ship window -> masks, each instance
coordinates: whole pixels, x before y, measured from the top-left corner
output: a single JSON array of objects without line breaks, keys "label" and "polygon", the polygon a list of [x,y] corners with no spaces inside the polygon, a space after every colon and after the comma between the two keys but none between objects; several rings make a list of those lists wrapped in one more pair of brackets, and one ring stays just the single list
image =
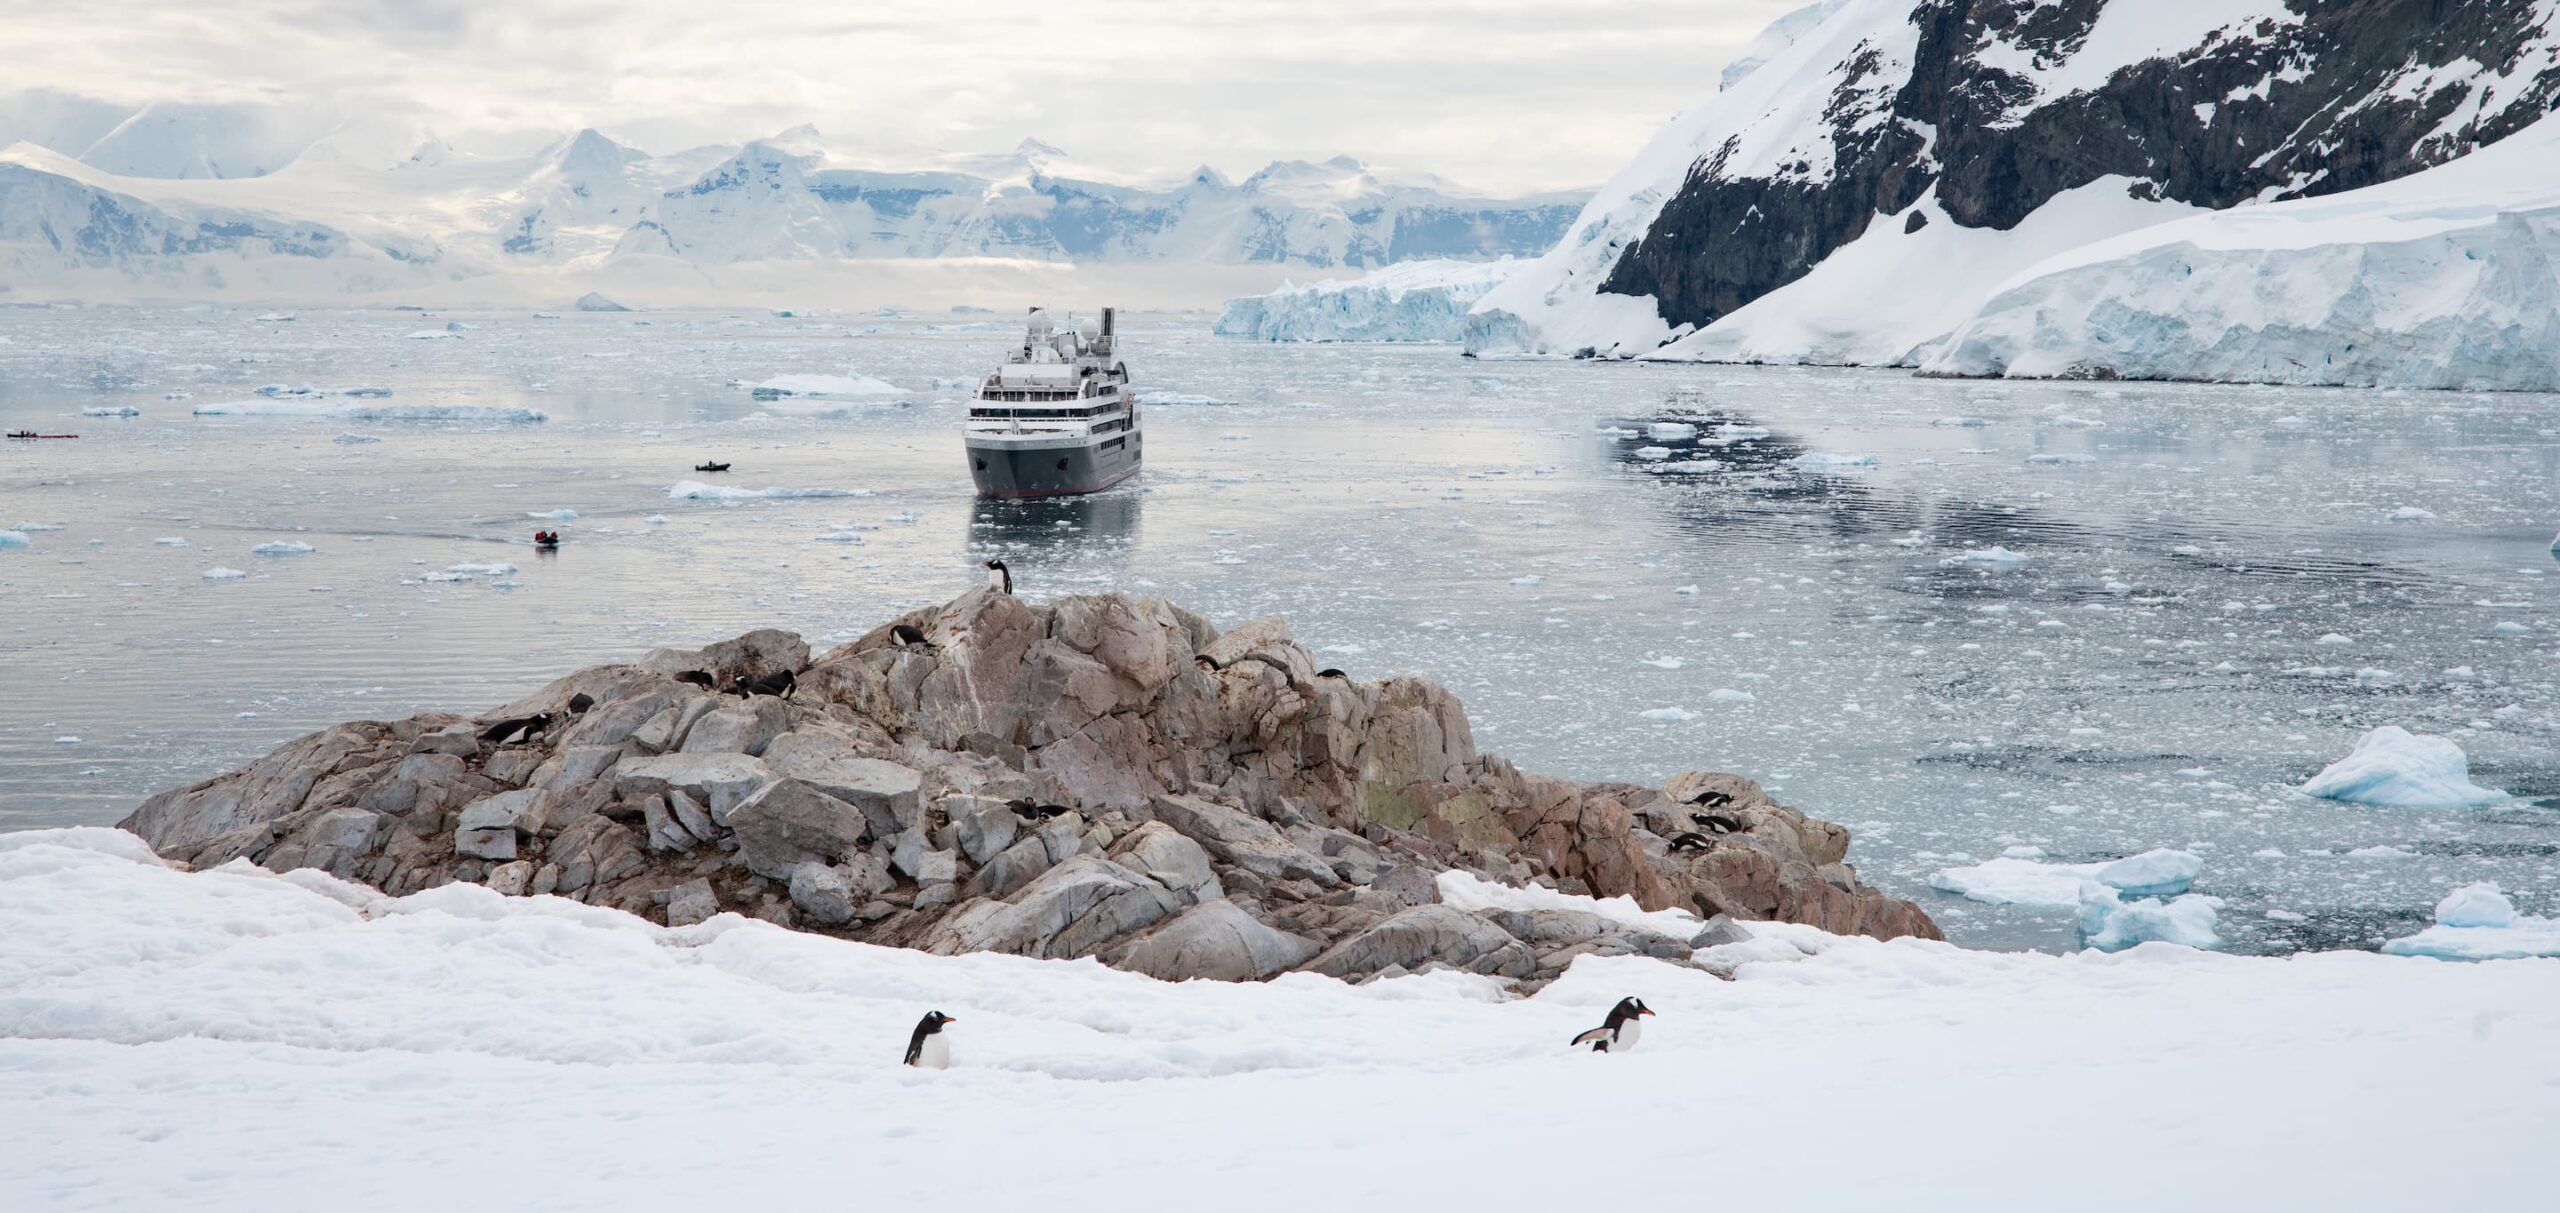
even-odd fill
[{"label": "ship window", "polygon": [[1098,449],[1105,452],[1121,450],[1125,445],[1126,439],[1114,439],[1102,443]]}]

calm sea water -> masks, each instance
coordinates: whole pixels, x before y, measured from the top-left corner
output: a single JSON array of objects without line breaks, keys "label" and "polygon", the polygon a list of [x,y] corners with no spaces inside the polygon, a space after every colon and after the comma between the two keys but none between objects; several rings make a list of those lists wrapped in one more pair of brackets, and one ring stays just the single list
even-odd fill
[{"label": "calm sea water", "polygon": [[[1131,487],[1081,500],[1005,507],[973,500],[957,440],[962,389],[1015,335],[984,316],[778,318],[755,312],[625,316],[305,311],[288,323],[237,310],[0,310],[0,428],[80,433],[79,440],[0,444],[0,527],[36,524],[0,557],[0,828],[113,822],[149,791],[230,768],[303,731],[351,717],[492,706],[573,667],[778,624],[827,643],[975,584],[977,559],[1002,554],[1029,597],[1118,589],[1164,595],[1227,623],[1273,613],[1355,675],[1421,672],[1464,697],[1483,744],[1537,771],[1655,781],[1689,767],[1741,770],[1858,833],[1852,859],[1870,879],[1926,903],[1960,942],[2071,947],[2067,912],[1983,907],[1930,889],[1933,872],[2023,845],[2072,861],[2172,845],[2197,851],[2237,951],[2368,945],[2412,928],[2454,884],[2494,878],[2536,913],[2560,909],[2560,609],[2560,398],[2154,385],[1954,383],[1860,370],[1467,362],[1445,347],[1248,345],[1211,338],[1201,315],[1137,315],[1127,326],[1130,363],[1149,407],[1149,468]],[[2382,723],[2455,737],[2479,780],[2520,799],[2466,811],[2379,810],[2308,800],[2290,789]],[[390,397],[333,403],[539,409],[540,423],[191,415],[267,384],[389,388]],[[912,390],[815,415],[758,404],[741,385],[781,374],[859,372]],[[720,501],[669,497],[704,458],[735,463],[721,485],[851,494]],[[530,532],[557,524],[569,541],[537,557]],[[2022,559],[1984,564],[1960,554],[1994,546]]]}]

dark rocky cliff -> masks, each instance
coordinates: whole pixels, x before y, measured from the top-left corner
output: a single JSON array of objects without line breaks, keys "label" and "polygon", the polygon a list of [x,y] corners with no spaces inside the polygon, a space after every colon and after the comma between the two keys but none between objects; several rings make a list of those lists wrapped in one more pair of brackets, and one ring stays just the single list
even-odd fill
[{"label": "dark rocky cliff", "polygon": [[2210,208],[2353,189],[2404,176],[2495,141],[2547,115],[2560,100],[2560,58],[2547,9],[2531,0],[2288,0],[2293,20],[2264,19],[2171,55],[2124,65],[2087,91],[2045,91],[2032,73],[2061,67],[2085,47],[2108,0],[1924,0],[1909,12],[1919,40],[1904,62],[1897,38],[1874,37],[1832,75],[1833,95],[1822,116],[1834,162],[1826,173],[1805,163],[1767,175],[1727,172],[1734,141],[1702,154],[1648,231],[1625,247],[1599,289],[1609,293],[1654,296],[1666,322],[1702,326],[1794,280],[1878,221],[1921,221],[1911,208],[1931,193],[1954,223],[2006,230],[2060,193],[2115,174],[2150,182],[2154,196]]}]

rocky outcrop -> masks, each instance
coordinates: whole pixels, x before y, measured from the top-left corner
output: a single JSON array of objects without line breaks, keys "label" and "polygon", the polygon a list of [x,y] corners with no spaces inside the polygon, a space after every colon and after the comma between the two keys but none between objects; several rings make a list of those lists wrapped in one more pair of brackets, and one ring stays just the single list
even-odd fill
[{"label": "rocky outcrop", "polygon": [[[1880,937],[1940,935],[1920,909],[1862,884],[1846,862],[1848,832],[1782,805],[1742,777],[1693,772],[1660,789],[1535,777],[1477,749],[1459,702],[1433,682],[1322,677],[1281,620],[1257,620],[1224,632],[1165,601],[1104,594],[1037,605],[984,589],[899,619],[813,660],[798,638],[775,632],[568,675],[485,719],[557,714],[549,729],[526,743],[483,744],[484,721],[441,714],[341,725],[295,741],[239,771],[151,797],[123,823],[167,858],[204,866],[243,857],[277,870],[311,867],[399,894],[453,881],[481,882],[508,894],[560,895],[681,925],[725,910],[886,945],[1098,959],[1157,977],[1249,980],[1299,968],[1352,979],[1445,966],[1535,983],[1585,954],[1642,954],[1687,961],[1692,944],[1561,911],[1473,913],[1440,903],[1434,876],[1445,870],[1735,919],[1780,919]],[[795,671],[794,696],[729,697],[673,676],[694,669],[729,677]],[[893,624],[918,627],[929,644],[894,644]]]}]

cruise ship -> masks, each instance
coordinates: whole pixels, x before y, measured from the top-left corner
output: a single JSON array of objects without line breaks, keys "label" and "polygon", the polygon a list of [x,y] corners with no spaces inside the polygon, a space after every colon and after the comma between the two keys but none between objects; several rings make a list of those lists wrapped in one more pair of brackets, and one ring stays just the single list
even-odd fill
[{"label": "cruise ship", "polygon": [[1093,493],[1117,484],[1138,472],[1143,454],[1139,401],[1129,391],[1126,365],[1116,359],[1115,309],[1103,308],[1100,321],[1058,326],[1042,308],[1032,308],[1023,340],[979,386],[971,402],[964,439],[978,493],[985,497],[1018,498]]}]

